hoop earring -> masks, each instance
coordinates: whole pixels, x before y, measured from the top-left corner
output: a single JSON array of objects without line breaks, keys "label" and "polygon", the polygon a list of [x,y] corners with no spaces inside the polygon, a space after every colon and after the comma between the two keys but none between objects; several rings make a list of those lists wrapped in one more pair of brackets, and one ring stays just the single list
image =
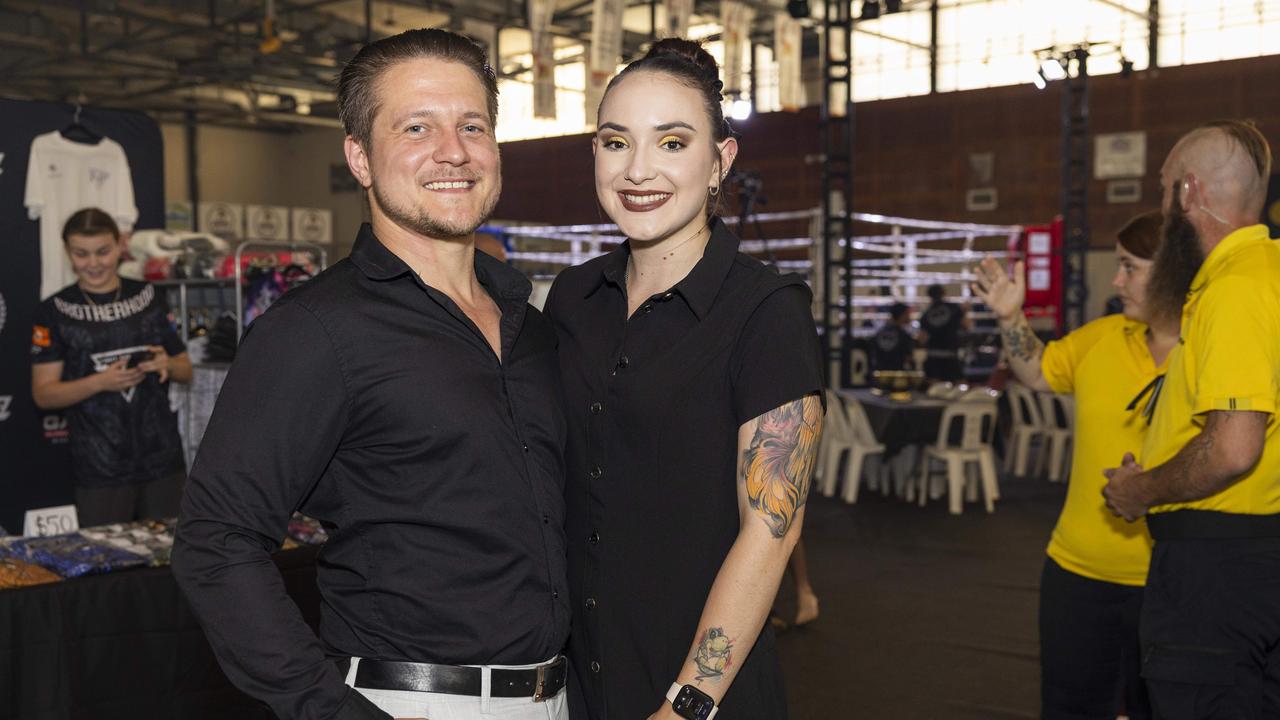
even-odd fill
[{"label": "hoop earring", "polygon": [[709,188],[709,195],[713,197],[718,195],[720,189],[718,185],[713,187]]}]

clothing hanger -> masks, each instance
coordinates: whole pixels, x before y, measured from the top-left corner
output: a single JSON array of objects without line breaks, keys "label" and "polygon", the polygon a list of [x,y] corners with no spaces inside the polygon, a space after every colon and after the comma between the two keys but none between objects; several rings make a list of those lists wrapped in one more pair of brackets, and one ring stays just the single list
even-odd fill
[{"label": "clothing hanger", "polygon": [[82,110],[82,105],[76,101],[74,114],[72,122],[60,131],[60,135],[64,138],[71,141],[84,144],[96,144],[102,139],[102,135],[91,130],[80,121]]}]

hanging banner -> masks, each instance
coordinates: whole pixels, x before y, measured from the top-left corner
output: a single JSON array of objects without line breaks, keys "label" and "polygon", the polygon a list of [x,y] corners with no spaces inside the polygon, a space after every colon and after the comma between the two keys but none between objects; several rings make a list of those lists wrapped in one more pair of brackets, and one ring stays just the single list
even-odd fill
[{"label": "hanging banner", "polygon": [[599,104],[608,81],[616,71],[621,56],[623,31],[622,22],[625,0],[594,0],[591,38],[587,53],[588,61],[585,98],[586,106],[586,119],[591,126],[595,125]]},{"label": "hanging banner", "polygon": [[281,206],[270,206],[250,205],[245,207],[245,225],[247,238],[252,240],[273,241],[287,241],[289,237],[289,208]]},{"label": "hanging banner", "polygon": [[665,0],[664,4],[666,12],[666,37],[674,37],[683,38],[687,37],[694,4],[694,0]]},{"label": "hanging banner", "polygon": [[801,62],[802,28],[800,23],[785,12],[775,13],[775,24],[774,52],[778,74],[779,102],[782,109],[786,111],[796,111],[805,106],[805,98]]},{"label": "hanging banner", "polygon": [[227,240],[240,240],[244,238],[243,222],[244,206],[240,204],[221,202],[202,202],[198,204],[199,230],[213,234]]},{"label": "hanging banner", "polygon": [[291,209],[292,223],[292,240],[299,242],[305,242],[321,244],[332,244],[333,240],[332,223],[332,211],[327,209],[295,207]]},{"label": "hanging banner", "polygon": [[743,64],[749,41],[750,28],[756,11],[741,2],[733,0],[722,0],[721,7],[722,38],[724,51],[723,76],[726,96],[737,95],[746,89],[743,82]]},{"label": "hanging banner", "polygon": [[550,32],[550,28],[556,4],[555,0],[528,0],[527,5],[528,21],[531,37],[531,49],[533,73],[533,87],[534,117],[554,119],[556,115],[555,61],[554,54],[554,38]]}]

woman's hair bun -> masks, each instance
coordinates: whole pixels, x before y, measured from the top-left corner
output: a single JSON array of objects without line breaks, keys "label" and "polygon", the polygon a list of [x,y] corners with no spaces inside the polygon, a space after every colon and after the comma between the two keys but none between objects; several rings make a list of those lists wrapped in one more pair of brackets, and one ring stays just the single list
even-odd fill
[{"label": "woman's hair bun", "polygon": [[663,58],[673,58],[682,60],[689,63],[695,67],[708,83],[715,83],[719,77],[719,66],[717,62],[702,46],[700,42],[676,37],[669,37],[657,41],[644,56],[644,60]]}]

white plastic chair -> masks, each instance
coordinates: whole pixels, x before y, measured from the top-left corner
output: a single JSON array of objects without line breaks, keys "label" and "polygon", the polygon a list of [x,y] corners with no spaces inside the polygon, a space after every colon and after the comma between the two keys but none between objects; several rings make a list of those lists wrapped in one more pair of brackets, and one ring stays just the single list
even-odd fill
[{"label": "white plastic chair", "polygon": [[1012,419],[1012,426],[1004,460],[1004,470],[1022,478],[1027,475],[1032,445],[1038,440],[1043,441],[1045,437],[1045,426],[1039,405],[1033,392],[1027,386],[1011,381],[1006,387],[1006,392],[1009,399]]},{"label": "white plastic chair", "polygon": [[855,443],[852,427],[849,422],[844,400],[838,393],[828,389],[825,392],[827,408],[821,436],[819,440],[818,460],[815,466],[815,484],[820,493],[828,498],[834,495],[839,477],[839,463],[844,451]]},{"label": "white plastic chair", "polygon": [[1043,435],[1048,452],[1040,452],[1037,458],[1036,475],[1044,474],[1047,460],[1047,477],[1050,482],[1060,482],[1066,479],[1066,467],[1070,457],[1068,450],[1072,441],[1074,423],[1073,418],[1074,410],[1072,397],[1048,392],[1038,392],[1037,397],[1044,426]]},{"label": "white plastic chair", "polygon": [[850,504],[856,503],[862,477],[863,467],[867,458],[875,456],[878,461],[876,479],[881,486],[888,488],[888,480],[884,476],[883,454],[886,447],[876,439],[861,403],[854,398],[847,398],[844,404],[854,441],[848,448],[848,457],[845,464],[845,482],[841,499]]},{"label": "white plastic chair", "polygon": [[[983,491],[986,511],[990,513],[994,511],[994,503],[999,495],[994,456],[991,444],[996,422],[996,404],[990,400],[952,403],[944,411],[936,444],[925,447],[918,483],[919,505],[924,506],[928,497],[928,486],[933,460],[945,461],[951,514],[961,514],[963,507],[963,494],[967,484],[966,468],[972,463],[977,465],[979,482]],[[952,444],[950,430],[955,422],[961,423],[960,442]],[[977,486],[972,486],[969,494],[976,500]]]}]

